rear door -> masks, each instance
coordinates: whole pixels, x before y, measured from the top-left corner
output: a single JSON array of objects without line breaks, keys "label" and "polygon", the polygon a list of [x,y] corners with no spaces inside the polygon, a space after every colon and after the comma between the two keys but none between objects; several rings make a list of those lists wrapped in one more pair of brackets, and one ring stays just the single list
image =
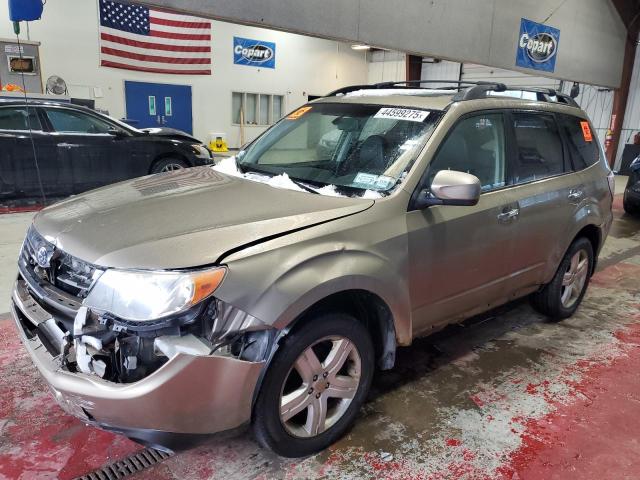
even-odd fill
[{"label": "rear door", "polygon": [[511,281],[510,290],[515,297],[525,290],[549,281],[562,257],[575,223],[575,216],[584,197],[584,189],[581,176],[574,172],[569,154],[563,142],[556,116],[552,113],[532,111],[513,111],[508,114],[511,146],[508,167],[512,194],[517,210],[517,218],[515,222],[517,229],[516,249],[510,260]]},{"label": "rear door", "polygon": [[56,196],[71,193],[66,190],[69,186],[65,181],[64,166],[59,164],[55,154],[55,147],[49,133],[44,129],[38,111],[40,107],[32,106],[13,105],[0,107],[0,182],[0,195],[4,200],[25,199],[40,200],[43,191],[46,196]]},{"label": "rear door", "polygon": [[512,200],[506,185],[505,116],[500,112],[473,113],[459,120],[439,147],[428,167],[423,185],[428,185],[439,170],[455,170],[474,174],[480,179],[482,187],[479,203],[475,206],[433,206],[422,210],[412,211],[407,214],[411,300],[412,306],[414,335],[425,333],[437,325],[489,309],[504,297],[508,280],[508,262],[516,234],[513,220],[509,213],[513,210]]}]

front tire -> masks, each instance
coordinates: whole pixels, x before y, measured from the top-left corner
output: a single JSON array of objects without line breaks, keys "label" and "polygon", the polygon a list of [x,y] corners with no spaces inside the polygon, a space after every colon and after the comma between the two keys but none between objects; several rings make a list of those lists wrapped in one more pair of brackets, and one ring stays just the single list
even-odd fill
[{"label": "front tire", "polygon": [[175,158],[164,158],[155,162],[151,170],[151,174],[163,173],[181,170],[190,166],[183,160]]},{"label": "front tire", "polygon": [[531,297],[531,303],[536,310],[554,320],[560,320],[572,316],[580,304],[588,286],[594,263],[594,254],[592,244],[587,238],[581,237],[574,241],[567,251],[553,279],[538,292],[534,293]]},{"label": "front tire", "polygon": [[299,457],[309,455],[328,447],[343,435],[353,422],[368,393],[372,381],[374,366],[374,350],[370,335],[363,325],[350,315],[334,313],[315,316],[285,338],[268,368],[255,404],[253,414],[253,426],[255,437],[262,446],[284,457]]}]

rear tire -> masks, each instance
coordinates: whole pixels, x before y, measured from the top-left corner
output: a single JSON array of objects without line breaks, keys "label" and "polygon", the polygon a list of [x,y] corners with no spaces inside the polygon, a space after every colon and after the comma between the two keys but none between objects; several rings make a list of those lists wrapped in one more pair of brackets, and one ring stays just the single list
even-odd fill
[{"label": "rear tire", "polygon": [[163,173],[180,170],[181,170],[190,166],[183,160],[175,158],[164,158],[155,162],[152,167],[151,172],[153,174],[159,173]]},{"label": "rear tire", "polygon": [[342,436],[354,421],[369,391],[374,371],[374,350],[370,335],[363,325],[354,317],[340,313],[318,315],[311,319],[284,339],[268,368],[255,404],[253,414],[253,428],[256,439],[264,447],[284,457],[299,457],[309,455],[328,447]]},{"label": "rear tire", "polygon": [[531,302],[534,309],[554,320],[560,320],[572,316],[580,304],[588,286],[594,263],[594,254],[592,244],[587,238],[582,237],[575,240],[568,249],[553,279],[538,292],[531,295]]}]

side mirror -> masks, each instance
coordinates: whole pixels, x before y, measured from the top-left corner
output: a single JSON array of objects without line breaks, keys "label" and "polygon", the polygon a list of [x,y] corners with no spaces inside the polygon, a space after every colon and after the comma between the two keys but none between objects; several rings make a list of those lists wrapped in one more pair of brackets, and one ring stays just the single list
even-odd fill
[{"label": "side mirror", "polygon": [[108,134],[114,136],[118,138],[126,137],[126,133],[122,130],[118,128],[114,127],[109,127],[107,131]]},{"label": "side mirror", "polygon": [[422,209],[434,205],[445,205],[472,206],[478,203],[481,191],[481,184],[479,180],[476,176],[464,172],[449,170],[441,170],[435,176],[432,182],[430,189],[425,189],[420,192],[416,201],[416,209]]}]

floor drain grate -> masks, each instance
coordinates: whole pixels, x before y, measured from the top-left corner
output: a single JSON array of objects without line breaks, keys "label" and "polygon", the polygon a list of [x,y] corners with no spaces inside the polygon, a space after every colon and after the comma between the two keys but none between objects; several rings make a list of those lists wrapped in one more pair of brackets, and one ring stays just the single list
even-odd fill
[{"label": "floor drain grate", "polygon": [[75,480],[112,480],[125,478],[159,463],[173,455],[167,452],[151,448],[146,448],[125,458],[114,462],[94,471],[79,477]]}]

